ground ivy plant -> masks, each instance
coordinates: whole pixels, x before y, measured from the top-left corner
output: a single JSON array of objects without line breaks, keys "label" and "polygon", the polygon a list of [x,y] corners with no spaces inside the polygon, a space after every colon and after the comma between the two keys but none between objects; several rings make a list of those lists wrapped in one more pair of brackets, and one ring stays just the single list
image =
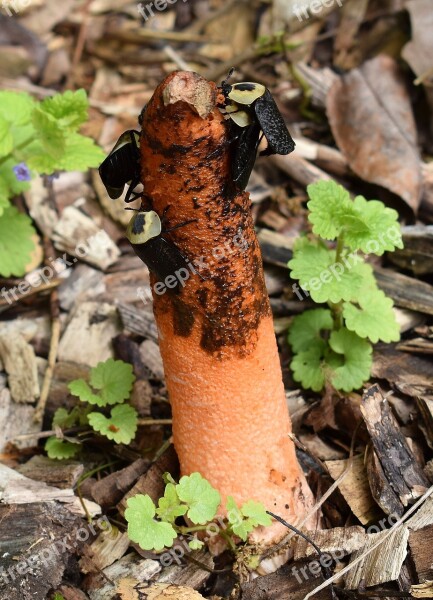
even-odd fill
[{"label": "ground ivy plant", "polygon": [[[165,489],[164,494],[156,506],[149,495],[136,495],[128,499],[124,517],[128,523],[128,537],[144,550],[160,551],[164,548],[170,548],[179,535],[185,536],[192,551],[199,549],[212,537],[218,535],[225,539],[229,547],[235,549],[236,538],[246,542],[249,534],[258,526],[269,526],[272,520],[261,503],[250,499],[239,507],[233,498],[229,496],[226,503],[227,519],[216,518],[221,499],[219,492],[205,479],[197,471],[188,476],[182,476],[178,484],[169,473],[164,473]],[[185,515],[189,521],[187,526],[182,519]],[[197,538],[198,532],[203,532],[203,539]]]},{"label": "ground ivy plant", "polygon": [[327,384],[346,392],[360,388],[370,375],[372,363],[372,343],[382,342],[396,342],[400,339],[399,328],[393,310],[393,302],[378,287],[371,265],[366,262],[365,256],[369,254],[380,256],[403,246],[397,212],[376,200],[367,201],[364,197],[358,196],[353,199],[345,188],[333,181],[320,181],[307,187],[309,199],[308,206],[314,237],[302,237],[295,242],[292,260],[288,263],[292,278],[300,282],[292,287],[299,298],[310,297],[315,302],[327,306],[306,311],[294,318],[289,331],[289,342],[294,354],[291,366],[295,380],[301,383],[304,388],[319,391]]},{"label": "ground ivy plant", "polygon": [[28,189],[30,180],[35,174],[52,175],[59,171],[84,171],[91,167],[97,167],[104,158],[102,150],[89,138],[78,133],[78,129],[88,119],[88,101],[84,89],[55,95],[40,102],[25,92],[0,91],[0,274],[6,277],[23,275],[34,246],[33,237],[35,233],[29,217],[10,204],[10,199]]},{"label": "ground ivy plant", "polygon": [[[123,403],[129,398],[135,378],[133,374],[131,365],[120,360],[108,359],[91,369],[89,383],[82,379],[78,379],[69,383],[69,391],[80,399],[81,403],[68,412],[65,408],[58,408],[53,419],[53,428],[58,431],[58,435],[48,438],[45,447],[49,458],[58,459],[72,458],[81,450],[82,446],[80,435],[88,433],[88,425],[97,433],[119,444],[129,444],[134,438],[137,430],[138,418],[136,410],[128,404]],[[66,435],[62,432],[76,428],[77,435]]]}]

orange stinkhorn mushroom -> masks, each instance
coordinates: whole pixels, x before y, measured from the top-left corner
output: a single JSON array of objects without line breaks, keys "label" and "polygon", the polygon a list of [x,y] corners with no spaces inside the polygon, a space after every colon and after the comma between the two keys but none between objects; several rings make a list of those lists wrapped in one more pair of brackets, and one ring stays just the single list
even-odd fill
[{"label": "orange stinkhorn mushroom", "polygon": [[[183,475],[198,471],[221,493],[224,503],[228,494],[240,502],[255,498],[267,508],[291,522],[304,516],[311,506],[312,496],[296,458],[294,446],[289,437],[291,424],[287,408],[270,306],[265,286],[262,259],[251,216],[249,195],[236,189],[231,179],[230,142],[227,124],[217,106],[218,88],[195,73],[178,71],[171,74],[159,85],[142,115],[142,131],[140,143],[143,194],[163,221],[163,231],[184,224],[166,235],[192,265],[189,278],[174,290],[172,285],[153,285],[154,308],[169,395],[173,412],[173,436]],[[276,523],[261,534],[261,540],[276,541],[288,531]]]}]

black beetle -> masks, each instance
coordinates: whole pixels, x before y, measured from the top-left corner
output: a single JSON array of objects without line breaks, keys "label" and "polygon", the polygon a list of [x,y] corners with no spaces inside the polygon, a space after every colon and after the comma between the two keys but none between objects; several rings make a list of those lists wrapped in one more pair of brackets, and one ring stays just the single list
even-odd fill
[{"label": "black beetle", "polygon": [[[180,285],[184,286],[185,282],[190,276],[190,271],[195,272],[192,266],[173,242],[167,240],[164,236],[172,231],[188,224],[193,221],[185,222],[163,231],[162,221],[157,213],[153,210],[145,211],[139,210],[132,218],[126,230],[126,237],[130,242],[136,254],[147,266],[152,273],[170,289],[176,292],[180,292]],[[170,283],[166,280],[171,276]]]},{"label": "black beetle", "polygon": [[289,154],[294,150],[295,144],[287,129],[283,118],[269,90],[262,84],[251,82],[236,83],[232,85],[227,82],[233,73],[233,68],[220,86],[225,99],[224,107],[233,127],[232,137],[234,144],[233,163],[232,172],[234,180],[241,189],[245,188],[253,168],[258,146],[263,136],[267,139],[268,146],[260,155],[283,154]]},{"label": "black beetle", "polygon": [[125,185],[129,185],[128,191],[124,202],[131,202],[141,195],[133,192],[133,191],[140,181],[140,163],[139,142],[140,134],[138,131],[128,130],[121,135],[111,152],[99,167],[99,174],[110,198],[117,199],[122,195]]}]

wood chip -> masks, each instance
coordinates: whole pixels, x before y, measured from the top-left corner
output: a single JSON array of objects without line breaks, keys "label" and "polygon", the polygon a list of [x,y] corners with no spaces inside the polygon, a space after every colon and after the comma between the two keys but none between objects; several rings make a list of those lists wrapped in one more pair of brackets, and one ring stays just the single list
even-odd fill
[{"label": "wood chip", "polygon": [[[56,589],[61,582],[67,563],[70,568],[74,562],[73,555],[81,544],[77,543],[76,533],[83,524],[82,520],[74,516],[59,503],[37,503],[35,498],[32,504],[21,506],[0,506],[0,555],[1,559],[0,578],[0,598],[10,600],[46,599],[50,590]],[[62,545],[62,541],[67,541],[67,546]]]},{"label": "wood chip", "polygon": [[130,542],[127,533],[122,533],[116,529],[109,532],[101,532],[98,536],[90,545],[85,547],[84,551],[84,555],[79,562],[81,571],[87,573],[97,572],[109,566],[122,557],[128,549]]},{"label": "wood chip", "polygon": [[122,515],[126,508],[127,499],[137,494],[148,494],[156,504],[164,494],[165,485],[162,476],[168,470],[174,477],[178,468],[178,460],[173,446],[171,445],[150,467],[144,475],[142,475],[136,484],[123,498],[117,506]]},{"label": "wood chip", "polygon": [[77,306],[73,313],[59,344],[58,360],[74,362],[94,367],[100,362],[104,361],[113,356],[111,348],[111,341],[120,331],[116,308],[111,305],[97,302],[86,302]]},{"label": "wood chip", "polygon": [[33,480],[43,482],[61,489],[73,488],[84,471],[84,465],[78,461],[68,460],[53,460],[45,456],[38,455],[33,457],[23,465],[18,466],[16,470],[23,475]]},{"label": "wood chip", "polygon": [[95,501],[103,507],[110,507],[116,505],[142,474],[146,471],[149,466],[149,461],[145,459],[138,459],[123,469],[115,472],[101,479],[92,486],[91,493]]},{"label": "wood chip", "polygon": [[[365,468],[363,455],[353,456],[352,467],[342,482],[338,486],[341,492],[352,511],[363,525],[375,520],[378,515],[378,508],[371,494],[367,473]],[[332,478],[336,481],[347,467],[347,460],[339,460],[337,461],[326,461],[325,464]]]},{"label": "wood chip", "polygon": [[409,537],[409,545],[412,557],[420,583],[433,580],[433,556],[432,552],[433,542],[433,525],[428,525],[428,526],[415,531],[411,531]]},{"label": "wood chip", "polygon": [[418,598],[433,598],[433,581],[427,581],[424,583],[416,585],[412,585],[410,589],[410,593],[413,597]]},{"label": "wood chip", "polygon": [[8,375],[8,383],[11,393],[12,399],[18,403],[32,403],[38,398],[40,391],[37,370],[36,356],[33,347],[19,334],[15,336],[11,337],[5,334],[0,334],[0,355],[5,369]]},{"label": "wood chip", "polygon": [[409,447],[403,434],[400,429],[387,400],[383,398],[378,386],[374,385],[364,394],[361,406],[361,411],[377,455],[389,484],[397,495],[404,506],[422,496],[429,487],[429,483],[414,455]]},{"label": "wood chip", "polygon": [[99,584],[95,583],[92,589],[88,590],[88,594],[91,600],[113,600],[113,583],[116,584],[122,579],[129,578],[141,583],[150,581],[162,570],[159,561],[148,559],[143,559],[134,553],[130,553],[103,570],[104,573],[108,579],[100,577]]},{"label": "wood chip", "polygon": [[153,340],[145,340],[140,346],[140,355],[142,360],[144,364],[150,371],[156,379],[163,381],[165,378],[164,369],[161,355],[159,347]]},{"label": "wood chip", "polygon": [[120,251],[105,231],[97,226],[94,221],[75,206],[68,206],[64,211],[53,232],[52,239],[55,246],[58,250],[64,251],[75,257],[74,264],[79,259],[92,265],[104,270],[116,262],[120,255]]},{"label": "wood chip", "polygon": [[[361,583],[367,587],[377,585],[398,579],[402,566],[407,554],[407,544],[409,537],[409,529],[404,525],[395,530],[387,539],[370,553],[366,555],[365,559],[361,561],[353,567],[346,576],[345,583],[347,589],[357,589]],[[365,546],[360,550],[354,553],[351,558],[351,562],[355,560],[361,555],[368,552],[369,550],[380,538],[388,535],[389,531],[385,531],[375,534],[369,534]]]},{"label": "wood chip", "polygon": [[[337,550],[339,553],[339,558],[346,555],[351,554],[364,546],[367,540],[367,535],[362,527],[358,526],[350,527],[339,527],[326,530],[310,531],[305,532],[308,537],[310,537],[323,553],[329,553],[334,554]],[[317,552],[311,544],[299,536],[295,536],[296,541],[294,549],[294,559],[298,560],[312,556],[317,556]]]},{"label": "wood chip", "polygon": [[[307,562],[303,561],[284,566],[276,572],[262,577],[257,578],[250,582],[242,585],[242,600],[301,600],[311,591],[317,586],[324,581],[323,576],[320,571],[320,565],[318,571],[313,565],[312,560]],[[314,597],[317,600],[329,600],[333,597],[329,586],[317,593]]]},{"label": "wood chip", "polygon": [[41,430],[41,424],[33,423],[33,418],[35,411],[35,407],[23,404],[17,404],[12,401],[10,392],[7,388],[0,390],[0,422],[2,425],[0,429],[0,453],[4,449],[7,443],[12,442],[19,448],[26,448],[34,446],[34,439],[30,439],[18,441],[14,441],[16,437],[22,434],[37,432]]},{"label": "wood chip", "polygon": [[[57,501],[68,505],[68,509],[75,514],[83,516],[87,516],[82,504],[72,489],[61,489],[27,478],[16,471],[0,464],[0,500],[5,503],[13,505],[26,504],[31,504],[37,502],[42,502]],[[96,504],[87,500],[83,500],[89,515],[94,516],[101,513],[100,507]]]}]

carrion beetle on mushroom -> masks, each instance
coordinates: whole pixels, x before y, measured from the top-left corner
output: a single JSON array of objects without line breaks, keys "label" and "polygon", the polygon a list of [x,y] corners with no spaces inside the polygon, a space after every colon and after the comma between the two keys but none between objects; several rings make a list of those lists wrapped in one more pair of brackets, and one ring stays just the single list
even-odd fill
[{"label": "carrion beetle on mushroom", "polygon": [[124,201],[128,203],[138,198],[140,194],[134,193],[134,188],[140,183],[139,144],[140,132],[133,130],[128,130],[121,135],[110,153],[99,167],[99,174],[108,194],[111,199],[117,199],[122,195],[125,185],[129,185],[128,191]]},{"label": "carrion beetle on mushroom", "polygon": [[[126,236],[133,248],[137,256],[146,264],[149,269],[160,281],[164,281],[167,277],[175,275],[182,269],[190,270],[192,266],[174,243],[164,238],[164,236],[172,231],[188,224],[193,221],[184,222],[163,231],[163,222],[157,213],[153,210],[146,211],[140,210],[132,217],[126,231]],[[176,277],[177,283],[172,289],[175,293],[180,291],[180,282],[182,278]]]},{"label": "carrion beetle on mushroom", "polygon": [[221,90],[225,100],[224,108],[232,124],[234,124],[233,139],[235,146],[232,171],[234,181],[241,190],[245,188],[253,168],[258,146],[263,136],[267,139],[268,146],[260,155],[280,154],[285,155],[291,153],[295,148],[295,144],[287,129],[285,122],[270,92],[264,85],[255,82],[227,83],[234,70],[233,68],[221,85]]}]

